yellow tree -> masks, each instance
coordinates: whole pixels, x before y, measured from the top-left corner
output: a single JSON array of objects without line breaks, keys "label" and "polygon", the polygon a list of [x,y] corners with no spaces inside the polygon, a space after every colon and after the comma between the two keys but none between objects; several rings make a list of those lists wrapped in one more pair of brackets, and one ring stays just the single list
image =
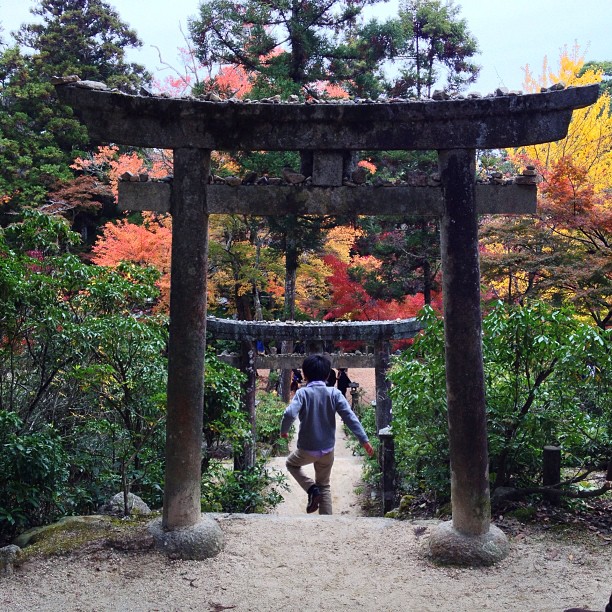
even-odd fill
[{"label": "yellow tree", "polygon": [[[529,218],[499,218],[483,223],[483,274],[499,297],[503,297],[508,301],[520,301],[526,297],[542,297],[560,304],[571,302],[603,328],[612,322],[612,178],[612,122],[609,93],[603,91],[597,102],[590,107],[574,111],[567,136],[559,141],[506,151],[509,158],[516,166],[535,165],[543,179],[539,190],[537,214]],[[582,70],[584,62],[577,46],[570,53],[566,48],[560,58],[557,72],[553,71],[545,59],[541,76],[536,79],[527,66],[525,91],[532,92],[559,82],[564,82],[566,86],[577,86],[600,82],[603,73],[591,69]]]},{"label": "yellow tree", "polygon": [[[612,164],[612,116],[609,111],[610,107],[610,96],[605,90],[594,105],[574,111],[566,138],[555,142],[525,147],[509,151],[510,158],[520,164],[524,162],[525,158],[537,162],[543,169],[549,169],[563,158],[571,158],[573,165],[588,170],[589,179],[597,193],[610,188]],[[545,57],[540,78],[534,78],[529,66],[525,66],[525,76],[524,91],[532,93],[561,82],[568,86],[582,86],[601,82],[603,75],[602,71],[590,69],[580,73],[585,63],[578,46],[574,46],[570,52],[566,47],[560,56],[557,71],[552,71]]]}]

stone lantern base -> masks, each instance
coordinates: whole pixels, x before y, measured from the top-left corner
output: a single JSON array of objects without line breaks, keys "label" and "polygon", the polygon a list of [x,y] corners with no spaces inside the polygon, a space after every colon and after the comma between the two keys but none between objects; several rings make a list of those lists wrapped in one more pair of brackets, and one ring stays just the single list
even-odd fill
[{"label": "stone lantern base", "polygon": [[508,555],[510,547],[506,535],[498,528],[493,525],[490,526],[488,533],[477,536],[468,535],[458,532],[453,526],[452,521],[447,521],[437,526],[431,536],[429,543],[429,553],[433,560],[445,564],[468,566],[490,566],[503,559]]},{"label": "stone lantern base", "polygon": [[202,515],[201,520],[194,525],[170,531],[164,530],[162,526],[162,519],[155,520],[149,526],[149,531],[153,537],[157,549],[174,559],[193,560],[201,560],[216,556],[223,549],[224,543],[223,532],[215,520],[206,515]]}]

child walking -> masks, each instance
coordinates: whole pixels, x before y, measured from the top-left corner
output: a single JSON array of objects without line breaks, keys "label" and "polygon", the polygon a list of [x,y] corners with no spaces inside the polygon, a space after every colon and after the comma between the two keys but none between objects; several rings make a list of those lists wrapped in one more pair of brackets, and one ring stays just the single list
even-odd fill
[{"label": "child walking", "polygon": [[[286,461],[286,468],[308,495],[306,513],[312,513],[319,509],[319,514],[332,515],[332,504],[330,486],[330,479],[334,458],[336,419],[336,412],[359,441],[370,457],[374,455],[374,451],[358,418],[352,410],[348,402],[337,388],[325,386],[331,369],[331,361],[322,355],[309,355],[302,363],[302,373],[308,385],[297,390],[293,399],[284,412],[281,423],[281,437],[287,438],[292,423],[299,416],[300,424],[297,442],[297,449],[289,455]],[[314,480],[303,471],[302,467],[313,463],[315,475]]]}]

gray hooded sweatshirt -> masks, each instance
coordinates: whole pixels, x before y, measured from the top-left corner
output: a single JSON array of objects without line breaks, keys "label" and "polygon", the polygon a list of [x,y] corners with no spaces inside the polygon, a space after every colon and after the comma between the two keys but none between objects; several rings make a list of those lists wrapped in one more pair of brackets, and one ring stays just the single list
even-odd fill
[{"label": "gray hooded sweatshirt", "polygon": [[297,390],[291,402],[284,412],[281,423],[281,434],[287,433],[295,419],[299,416],[300,424],[297,443],[297,449],[317,451],[331,449],[335,446],[336,412],[340,415],[342,420],[362,444],[368,441],[368,437],[358,418],[352,410],[344,395],[336,387],[327,387],[324,381],[312,381],[307,386]]}]

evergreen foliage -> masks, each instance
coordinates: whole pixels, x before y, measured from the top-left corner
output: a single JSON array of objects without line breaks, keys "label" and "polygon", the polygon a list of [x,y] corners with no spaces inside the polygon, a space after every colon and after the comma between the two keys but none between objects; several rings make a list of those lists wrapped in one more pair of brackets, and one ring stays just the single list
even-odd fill
[{"label": "evergreen foliage", "polygon": [[125,48],[141,46],[134,32],[125,25],[111,6],[101,0],[40,0],[31,12],[43,19],[42,23],[24,24],[14,35],[17,45],[5,49],[0,56],[0,201],[14,211],[25,205],[40,204],[57,180],[66,180],[73,177],[69,167],[75,154],[81,154],[89,144],[86,129],[74,118],[72,109],[58,103],[51,81],[51,77],[77,74],[83,79],[100,81],[128,92],[137,91],[140,85],[149,81],[151,77],[142,66],[125,62]]},{"label": "evergreen foliage", "polygon": [[[318,82],[347,83],[360,75],[363,85],[370,77],[364,75],[374,73],[380,62],[390,56],[393,48],[391,32],[378,28],[376,22],[371,22],[362,30],[359,26],[359,18],[365,6],[375,4],[376,0],[359,0],[351,2],[343,0],[300,2],[296,0],[274,0],[270,2],[251,0],[236,3],[225,0],[213,0],[201,4],[199,16],[190,22],[190,33],[197,47],[197,55],[205,65],[220,64],[240,65],[253,75],[255,95],[269,93],[296,94],[313,93],[312,85]],[[368,44],[375,36],[379,38],[379,45]]]},{"label": "evergreen foliage", "polygon": [[409,33],[399,55],[404,61],[400,76],[393,89],[394,95],[411,95],[417,98],[427,97],[431,95],[434,85],[438,83],[442,72],[446,74],[445,88],[450,91],[459,92],[477,79],[480,68],[471,61],[478,51],[477,42],[469,32],[465,19],[459,18],[460,6],[454,4],[453,0],[405,0],[400,3],[399,20],[404,30]]},{"label": "evergreen foliage", "polygon": [[[581,322],[570,309],[555,310],[543,303],[534,302],[522,307],[497,304],[483,319],[483,343],[489,440],[489,454],[491,487],[513,486],[526,487],[540,485],[543,445],[560,445],[563,450],[563,467],[572,468],[574,476],[596,468],[605,469],[612,440],[612,401],[610,333]],[[426,330],[395,362],[392,369],[393,429],[397,460],[404,489],[413,494],[422,494],[443,504],[450,497],[450,476],[445,391],[443,322],[426,308],[421,317]]]}]

